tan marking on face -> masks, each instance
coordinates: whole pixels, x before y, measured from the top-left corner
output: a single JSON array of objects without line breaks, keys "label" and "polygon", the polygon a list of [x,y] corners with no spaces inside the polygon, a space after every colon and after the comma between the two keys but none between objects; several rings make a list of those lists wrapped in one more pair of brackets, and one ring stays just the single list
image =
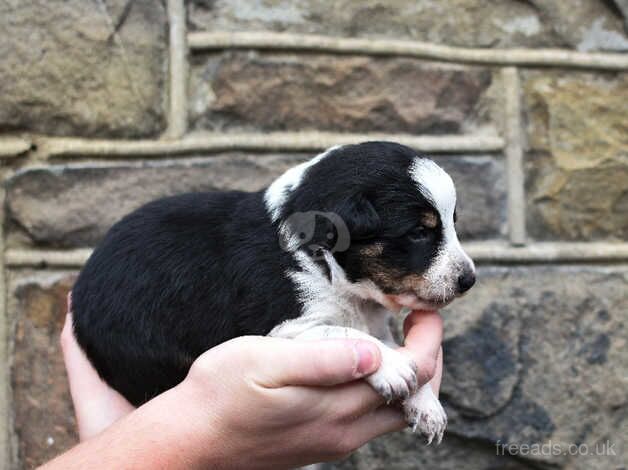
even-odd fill
[{"label": "tan marking on face", "polygon": [[398,270],[385,265],[380,257],[383,251],[383,247],[380,243],[366,246],[359,251],[362,256],[362,271],[384,291],[394,291],[399,284],[399,279],[403,274]]},{"label": "tan marking on face", "polygon": [[396,268],[388,266],[384,263],[380,257],[383,251],[383,246],[380,244],[373,244],[361,249],[360,253],[363,257],[363,270],[368,276],[381,290],[387,294],[402,294],[410,292],[415,293],[421,292],[425,287],[426,281],[424,276],[415,273],[411,274],[406,274],[402,271]]},{"label": "tan marking on face", "polygon": [[380,243],[376,243],[371,245],[370,245],[360,249],[360,254],[363,256],[367,257],[372,258],[380,256],[383,252],[383,245]]},{"label": "tan marking on face", "polygon": [[401,287],[400,291],[407,292],[417,293],[422,291],[426,283],[426,279],[421,275],[413,273],[405,276],[400,280]]},{"label": "tan marking on face", "polygon": [[421,223],[428,228],[436,228],[438,224],[438,218],[437,214],[431,211],[430,212],[426,212],[422,214],[421,219]]},{"label": "tan marking on face", "polygon": [[377,285],[385,292],[397,293],[399,286],[399,280],[398,273],[393,270],[388,270],[380,269],[379,271],[371,272],[370,276],[373,281]]}]

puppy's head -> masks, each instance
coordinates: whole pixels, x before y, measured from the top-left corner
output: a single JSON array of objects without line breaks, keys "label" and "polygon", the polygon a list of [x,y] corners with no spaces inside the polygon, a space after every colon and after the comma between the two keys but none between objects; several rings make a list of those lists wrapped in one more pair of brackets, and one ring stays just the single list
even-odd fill
[{"label": "puppy's head", "polygon": [[276,181],[266,192],[266,203],[273,220],[279,224],[285,248],[303,251],[320,262],[321,252],[329,251],[353,284],[363,293],[390,308],[435,309],[443,306],[472,287],[475,281],[475,269],[472,261],[461,247],[456,232],[456,191],[451,177],[431,160],[418,156],[411,148],[388,142],[371,142],[362,144],[333,148],[312,160],[290,170]]}]

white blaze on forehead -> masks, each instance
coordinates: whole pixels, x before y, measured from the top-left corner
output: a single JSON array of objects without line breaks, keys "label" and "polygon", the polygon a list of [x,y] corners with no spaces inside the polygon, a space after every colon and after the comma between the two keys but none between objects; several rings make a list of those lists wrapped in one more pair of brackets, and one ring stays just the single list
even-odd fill
[{"label": "white blaze on forehead", "polygon": [[270,185],[266,191],[264,197],[266,207],[271,216],[273,222],[277,220],[281,212],[281,209],[287,200],[290,192],[295,190],[300,184],[307,169],[316,164],[332,152],[341,146],[334,146],[324,152],[309,160],[287,170]]},{"label": "white blaze on forehead", "polygon": [[430,159],[416,157],[409,169],[411,178],[416,182],[422,195],[433,204],[434,208],[438,211],[443,229],[443,242],[430,266],[424,274],[429,286],[424,294],[428,297],[443,300],[447,300],[452,298],[457,288],[458,276],[466,269],[474,269],[473,262],[464,251],[459,242],[454,225],[453,216],[456,205],[456,193],[454,184],[450,176]]},{"label": "white blaze on forehead", "polygon": [[440,215],[442,224],[446,226],[453,221],[453,214],[456,204],[456,193],[454,184],[450,176],[441,168],[431,160],[424,158],[416,157],[411,165],[409,169],[411,178],[418,184],[421,194],[432,203]]}]

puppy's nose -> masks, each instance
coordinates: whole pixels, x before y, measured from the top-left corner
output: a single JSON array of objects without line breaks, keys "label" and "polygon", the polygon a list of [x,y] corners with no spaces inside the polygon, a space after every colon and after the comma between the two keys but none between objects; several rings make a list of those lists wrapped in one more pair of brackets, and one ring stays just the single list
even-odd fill
[{"label": "puppy's nose", "polygon": [[474,285],[476,281],[476,277],[474,271],[466,271],[458,277],[458,289],[461,294],[467,291]]}]

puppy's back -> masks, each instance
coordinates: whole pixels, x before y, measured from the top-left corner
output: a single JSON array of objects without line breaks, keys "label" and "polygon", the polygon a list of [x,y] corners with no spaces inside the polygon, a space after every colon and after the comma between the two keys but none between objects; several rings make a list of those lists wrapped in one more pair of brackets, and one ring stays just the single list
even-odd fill
[{"label": "puppy's back", "polygon": [[[104,380],[137,406],[181,381],[195,358],[210,347],[242,334],[265,334],[241,318],[255,311],[263,318],[265,304],[269,302],[249,287],[251,271],[260,263],[265,264],[264,269],[280,269],[251,249],[241,250],[237,246],[254,247],[256,239],[266,237],[273,231],[254,219],[266,217],[256,206],[262,205],[260,193],[229,192],[225,193],[194,193],[163,199],[147,204],[124,218],[112,227],[85,265],[73,289],[74,330],[79,343]],[[268,319],[268,324],[276,324],[276,319]],[[264,244],[270,240],[256,240]]]}]

